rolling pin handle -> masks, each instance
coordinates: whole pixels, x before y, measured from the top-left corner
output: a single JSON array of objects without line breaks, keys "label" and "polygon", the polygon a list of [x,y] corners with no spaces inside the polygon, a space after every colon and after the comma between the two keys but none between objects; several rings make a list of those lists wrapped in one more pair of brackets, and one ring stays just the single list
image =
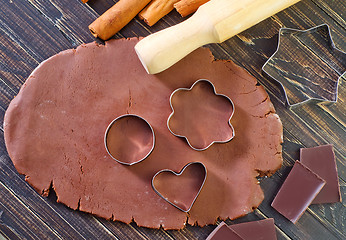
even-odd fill
[{"label": "rolling pin handle", "polygon": [[213,26],[204,19],[202,14],[196,14],[185,21],[181,23],[148,36],[137,43],[135,47],[135,50],[141,62],[146,70],[149,74],[156,74],[168,68],[193,51],[203,45],[214,42],[218,40],[214,33]]}]

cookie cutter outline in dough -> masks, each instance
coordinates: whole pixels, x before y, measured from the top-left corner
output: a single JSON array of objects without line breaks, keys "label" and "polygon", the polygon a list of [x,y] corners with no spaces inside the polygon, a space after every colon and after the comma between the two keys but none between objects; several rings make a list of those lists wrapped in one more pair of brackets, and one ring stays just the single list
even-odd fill
[{"label": "cookie cutter outline in dough", "polygon": [[271,75],[268,70],[266,70],[267,66],[270,66],[270,63],[277,53],[280,52],[280,43],[283,33],[289,32],[289,34],[300,33],[308,33],[313,32],[320,29],[325,30],[327,34],[327,44],[330,50],[334,50],[342,54],[346,54],[346,53],[337,48],[334,43],[331,34],[330,27],[326,24],[322,24],[305,30],[301,30],[292,28],[280,28],[278,36],[278,44],[276,50],[264,64],[262,67],[262,71],[266,73],[270,77],[278,83],[279,83],[284,92],[286,103],[289,108],[295,107],[305,103],[314,101],[321,104],[326,103],[336,103],[338,98],[338,88],[341,78],[346,78],[346,71],[340,74],[337,70],[333,69],[339,76],[336,82],[336,87],[334,93],[335,100],[331,99],[332,100],[321,97],[310,97],[303,101],[292,104],[291,105],[289,97],[284,86],[278,78]]},{"label": "cookie cutter outline in dough", "polygon": [[[153,129],[149,122],[142,117],[138,115],[134,114],[125,114],[118,117],[111,121],[111,122],[108,126],[105,132],[104,139],[104,143],[106,150],[110,157],[119,163],[125,165],[130,166],[138,163],[141,162],[147,158],[152,152],[155,146],[155,134]],[[129,162],[124,162],[118,159],[111,154],[108,148],[107,139],[107,138],[109,131],[114,124],[118,121],[127,117],[133,117],[138,119],[144,122],[150,128],[152,135],[152,146],[145,156],[140,159],[139,159],[136,161],[128,163]]]},{"label": "cookie cutter outline in dough", "polygon": [[[193,83],[193,85],[189,88],[179,88],[173,91],[171,95],[169,100],[171,109],[172,109],[172,113],[169,116],[167,122],[167,126],[169,130],[174,136],[184,138],[187,142],[189,146],[193,149],[197,151],[203,151],[207,149],[215,143],[226,143],[232,140],[235,136],[235,131],[230,121],[233,116],[235,111],[235,107],[233,101],[227,96],[223,94],[218,94],[216,91],[214,84],[210,81],[206,79],[200,79]],[[209,83],[212,87],[213,89],[213,93],[217,96],[221,96],[226,98],[230,103],[232,107],[232,112],[228,120],[228,124],[232,132],[232,136],[228,139],[223,141],[213,141],[207,146],[203,148],[197,148],[191,145],[191,144],[187,137],[183,135],[175,134],[170,127],[170,121],[175,112],[174,109],[172,102],[172,98],[176,92],[181,91],[191,91],[194,87],[196,85],[201,82],[205,82]]]},{"label": "cookie cutter outline in dough", "polygon": [[[188,212],[190,211],[192,207],[199,195],[205,183],[207,176],[207,169],[203,163],[201,162],[190,162],[186,164],[178,173],[170,169],[163,169],[159,171],[152,177],[152,181],[151,182],[153,190],[163,199],[173,206],[182,211],[187,213]],[[173,173],[175,176],[179,176],[182,175],[186,168],[194,164],[199,164],[203,167],[204,171],[204,178],[198,192],[197,193],[190,206],[187,210],[185,210],[176,205],[163,196],[155,187],[154,184],[155,179],[160,173],[165,172]]]}]

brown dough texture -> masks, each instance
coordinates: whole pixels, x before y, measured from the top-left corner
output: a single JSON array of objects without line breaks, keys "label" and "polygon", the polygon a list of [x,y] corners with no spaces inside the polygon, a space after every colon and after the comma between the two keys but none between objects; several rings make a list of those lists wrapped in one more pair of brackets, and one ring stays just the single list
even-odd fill
[{"label": "brown dough texture", "polygon": [[[257,80],[231,61],[215,61],[209,49],[199,48],[171,68],[157,75],[148,75],[135,54],[134,47],[138,39],[109,40],[104,46],[95,43],[83,44],[76,49],[66,50],[46,60],[34,70],[8,108],[4,121],[5,142],[10,156],[18,172],[25,175],[27,182],[41,194],[47,196],[51,187],[56,191],[58,201],[73,209],[88,212],[104,218],[129,223],[134,220],[138,225],[152,228],[181,229],[186,223],[202,226],[215,223],[216,219],[236,218],[247,214],[260,205],[264,196],[255,176],[274,173],[282,165],[282,124],[264,88],[257,85]],[[168,130],[166,122],[171,112],[169,97],[174,90],[181,87],[190,88],[197,79],[209,79],[214,85],[217,93],[226,95],[234,101],[235,112],[230,122],[235,130],[235,136],[230,142],[222,144],[214,144],[205,151],[196,151],[190,148],[184,139],[175,136]],[[117,117],[127,113],[139,115],[150,123],[155,133],[155,148],[147,159],[132,166],[125,166],[115,161],[107,154],[104,144],[104,134],[109,123]],[[204,186],[190,212],[184,213],[168,203],[156,194],[151,187],[151,180],[155,173],[163,169],[170,169],[178,173],[188,162],[203,162],[207,169],[207,178]]]}]

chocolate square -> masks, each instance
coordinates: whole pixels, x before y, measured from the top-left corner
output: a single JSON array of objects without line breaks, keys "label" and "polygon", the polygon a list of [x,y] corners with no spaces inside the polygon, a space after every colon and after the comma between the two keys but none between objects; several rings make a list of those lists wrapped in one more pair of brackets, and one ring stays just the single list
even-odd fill
[{"label": "chocolate square", "polygon": [[311,148],[300,148],[300,162],[306,166],[315,173],[326,181],[325,185],[320,192],[312,202],[312,204],[327,203],[341,202],[341,197],[337,171],[334,152],[333,149],[333,145],[325,145]]},{"label": "chocolate square", "polygon": [[210,234],[207,238],[206,240],[244,240],[244,238],[240,237],[237,233],[228,227],[225,223],[226,222],[221,222],[220,225],[215,228]]},{"label": "chocolate square", "polygon": [[270,218],[262,220],[249,222],[239,223],[241,224],[229,225],[228,227],[237,233],[238,235],[244,239],[249,240],[275,240],[277,239],[275,227],[273,218]]},{"label": "chocolate square", "polygon": [[311,203],[320,191],[325,184],[325,181],[301,163],[298,161],[296,161],[293,167],[273,201],[271,205],[274,208],[280,213],[292,222],[296,223],[301,216]]}]

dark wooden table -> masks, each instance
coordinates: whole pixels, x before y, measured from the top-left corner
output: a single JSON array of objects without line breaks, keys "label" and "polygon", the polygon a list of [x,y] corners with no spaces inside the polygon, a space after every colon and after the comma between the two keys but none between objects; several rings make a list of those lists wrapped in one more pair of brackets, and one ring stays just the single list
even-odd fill
[{"label": "dark wooden table", "polygon": [[[325,23],[329,25],[335,45],[342,51],[346,51],[346,24],[345,20],[346,8],[346,0],[302,0],[302,1],[221,44],[208,45],[217,58],[232,60],[252,74],[266,89],[282,121],[284,128],[283,156],[284,163],[281,169],[273,176],[260,182],[266,198],[257,210],[246,216],[232,221],[227,219],[228,224],[236,223],[273,217],[275,220],[278,239],[346,239],[345,185],[345,144],[346,140],[345,127],[345,80],[340,80],[338,102],[332,105],[320,106],[313,104],[306,104],[290,110],[284,104],[284,97],[280,86],[263,74],[260,68],[276,49],[278,32],[281,27],[287,27],[299,29],[307,29]],[[23,83],[35,67],[42,61],[62,50],[68,49],[95,40],[89,32],[87,27],[93,20],[116,2],[115,0],[92,0],[87,4],[83,4],[78,0],[0,0],[0,114],[1,126],[4,114],[11,100],[15,97]],[[48,198],[42,197],[32,189],[16,171],[7,153],[3,137],[3,128],[1,127],[0,162],[0,239],[155,239],[204,239],[216,226],[197,227],[189,226],[179,231],[170,231],[156,230],[139,227],[134,223],[127,225],[120,222],[112,222],[85,213],[72,210],[61,204],[56,203],[56,197],[53,192]],[[334,145],[342,194],[344,199],[342,203],[311,205],[296,224],[291,223],[270,207],[270,203],[287,175],[295,160],[299,158],[299,149],[303,147],[312,147],[329,143]],[[149,27],[136,18],[115,36],[115,38],[144,36],[184,20],[174,11],[153,27]]]}]

